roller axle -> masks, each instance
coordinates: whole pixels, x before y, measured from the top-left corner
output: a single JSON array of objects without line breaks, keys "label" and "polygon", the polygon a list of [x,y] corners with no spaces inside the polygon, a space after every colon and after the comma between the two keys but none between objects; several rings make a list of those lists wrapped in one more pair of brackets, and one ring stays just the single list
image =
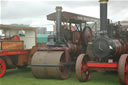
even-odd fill
[{"label": "roller axle", "polygon": [[30,66],[34,66],[37,67],[35,66],[40,67],[56,67],[65,66],[66,67],[74,65],[74,63],[65,63],[61,64],[33,64]]}]

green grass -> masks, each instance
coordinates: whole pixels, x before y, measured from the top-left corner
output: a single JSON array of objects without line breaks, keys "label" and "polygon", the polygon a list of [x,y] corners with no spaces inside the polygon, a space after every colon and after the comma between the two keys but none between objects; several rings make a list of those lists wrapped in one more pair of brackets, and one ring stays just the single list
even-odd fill
[{"label": "green grass", "polygon": [[48,79],[37,79],[34,77],[33,76],[31,70],[31,69],[22,70],[16,69],[12,69],[7,71],[5,76],[4,77],[0,79],[0,85],[120,85],[120,82],[119,82],[117,73],[107,73],[93,72],[91,78],[92,79],[87,82],[79,82],[76,78],[75,73],[72,73],[71,77],[69,79],[65,80]]}]

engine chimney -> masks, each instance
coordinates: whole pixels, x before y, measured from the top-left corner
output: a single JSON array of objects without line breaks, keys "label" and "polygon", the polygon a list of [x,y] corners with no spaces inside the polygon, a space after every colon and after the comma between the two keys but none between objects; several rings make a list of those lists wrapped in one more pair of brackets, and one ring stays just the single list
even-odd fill
[{"label": "engine chimney", "polygon": [[107,32],[107,4],[108,0],[99,0],[100,4],[100,30],[103,31],[103,34],[106,30]]},{"label": "engine chimney", "polygon": [[62,7],[61,6],[57,6],[56,9],[56,35],[57,43],[60,43],[61,41],[61,30],[60,32],[61,24],[61,17]]}]

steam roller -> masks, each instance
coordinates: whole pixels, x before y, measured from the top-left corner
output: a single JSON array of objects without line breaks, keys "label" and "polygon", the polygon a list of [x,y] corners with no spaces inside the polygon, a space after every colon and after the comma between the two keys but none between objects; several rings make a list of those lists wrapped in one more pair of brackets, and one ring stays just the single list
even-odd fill
[{"label": "steam roller", "polygon": [[[80,54],[80,53],[85,52],[86,46],[87,45],[89,41],[91,41],[93,37],[91,28],[88,26],[87,25],[88,20],[93,20],[91,21],[95,22],[99,19],[95,18],[89,17],[76,14],[68,12],[62,12],[62,7],[58,7],[60,6],[56,7],[56,12],[48,15],[47,18],[49,20],[55,21],[56,25],[54,27],[55,34],[51,35],[48,36],[48,40],[47,45],[46,47],[38,47],[32,58],[32,62],[31,63],[32,67],[32,71],[33,75],[37,78],[48,78],[63,79],[67,79],[69,76],[70,78],[70,73],[71,67],[75,66],[76,57]],[[80,18],[81,17],[83,18]],[[73,24],[75,25],[72,25]]]},{"label": "steam roller", "polygon": [[40,66],[42,67],[32,67],[32,71],[34,76],[38,78],[47,78],[51,77],[65,79],[69,77],[69,69],[65,67],[64,68],[64,63],[66,63],[66,59],[65,56],[64,51],[38,51],[34,54],[32,64],[36,64],[41,65],[41,64],[45,66],[44,67]]}]

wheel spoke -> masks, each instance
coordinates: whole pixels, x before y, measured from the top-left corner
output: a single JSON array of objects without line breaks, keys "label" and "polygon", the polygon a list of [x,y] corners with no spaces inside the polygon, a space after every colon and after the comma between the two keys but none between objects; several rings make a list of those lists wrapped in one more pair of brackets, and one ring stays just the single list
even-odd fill
[{"label": "wheel spoke", "polygon": [[85,72],[87,68],[86,65],[82,64],[82,69],[81,67],[82,72]]},{"label": "wheel spoke", "polygon": [[82,73],[85,72],[85,69],[82,68],[81,71]]},{"label": "wheel spoke", "polygon": [[126,78],[125,83],[127,85],[128,85],[128,78]]},{"label": "wheel spoke", "polygon": [[90,78],[90,73],[87,69],[86,73],[85,77],[86,75],[86,79],[85,79],[87,82]]},{"label": "wheel spoke", "polygon": [[125,72],[128,73],[128,66],[126,66],[126,68]]},{"label": "wheel spoke", "polygon": [[82,68],[81,70],[82,74],[84,71]]},{"label": "wheel spoke", "polygon": [[90,75],[89,74],[88,70],[87,72],[86,70],[86,76]]}]

